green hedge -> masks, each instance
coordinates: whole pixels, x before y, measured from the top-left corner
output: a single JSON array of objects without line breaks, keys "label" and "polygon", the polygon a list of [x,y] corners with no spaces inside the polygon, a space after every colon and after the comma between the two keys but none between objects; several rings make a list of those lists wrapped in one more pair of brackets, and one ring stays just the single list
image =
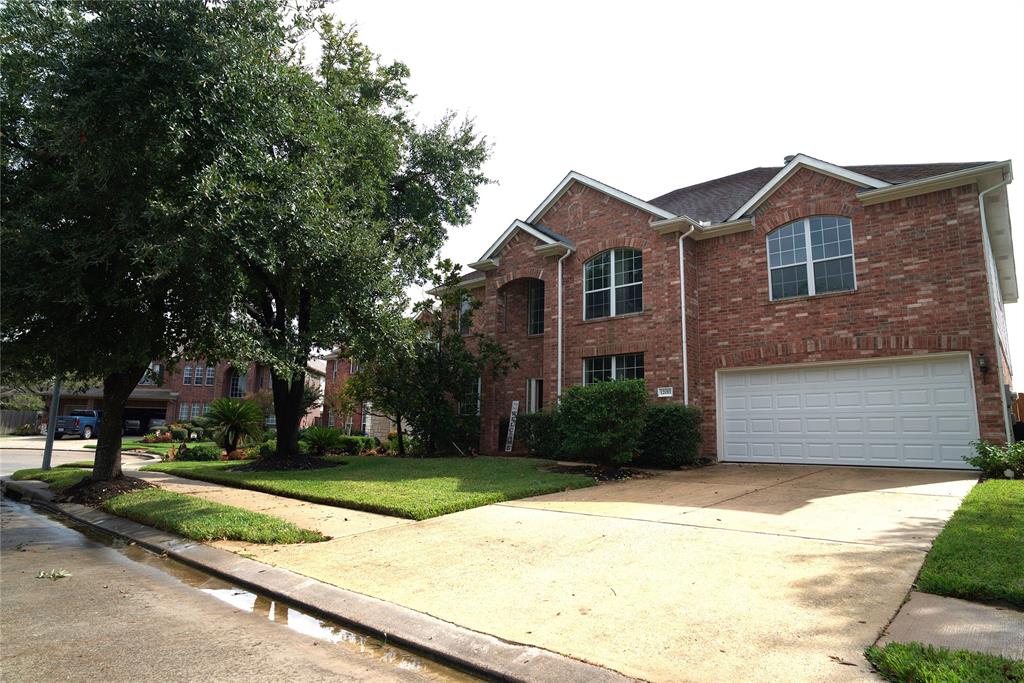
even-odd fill
[{"label": "green hedge", "polygon": [[221,449],[217,446],[202,444],[192,446],[179,448],[175,458],[176,460],[185,461],[217,461],[221,459]]},{"label": "green hedge", "polygon": [[590,461],[614,465],[634,464],[639,466],[673,468],[698,464],[699,457],[701,413],[698,408],[676,404],[649,402],[642,379],[601,383],[567,389],[556,409],[519,416],[517,426],[523,444],[533,456],[551,459]]},{"label": "green hedge", "polygon": [[644,418],[644,425],[640,441],[640,452],[634,464],[642,466],[670,468],[697,465],[699,458],[701,412],[697,408],[680,404],[656,403],[648,406]]},{"label": "green hedge", "polygon": [[546,410],[541,412],[529,413],[518,416],[517,421],[517,429],[523,444],[533,456],[550,459],[560,459],[561,439],[558,428],[558,414],[556,410]]},{"label": "green hedge", "polygon": [[602,464],[619,466],[631,463],[638,454],[647,400],[644,380],[621,380],[571,387],[563,393],[559,406],[559,430],[562,440],[562,448],[569,459],[594,461]]}]

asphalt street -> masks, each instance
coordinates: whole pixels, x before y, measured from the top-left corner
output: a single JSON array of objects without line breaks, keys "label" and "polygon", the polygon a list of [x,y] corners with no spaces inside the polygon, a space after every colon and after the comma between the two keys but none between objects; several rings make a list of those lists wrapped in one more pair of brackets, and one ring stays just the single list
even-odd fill
[{"label": "asphalt street", "polygon": [[[471,679],[430,661],[322,621],[140,549],[77,531],[25,505],[4,499],[0,503],[0,651],[4,680],[17,681],[275,681],[286,680],[309,681],[447,681]],[[64,578],[38,578],[40,573],[64,569],[71,574]]]}]

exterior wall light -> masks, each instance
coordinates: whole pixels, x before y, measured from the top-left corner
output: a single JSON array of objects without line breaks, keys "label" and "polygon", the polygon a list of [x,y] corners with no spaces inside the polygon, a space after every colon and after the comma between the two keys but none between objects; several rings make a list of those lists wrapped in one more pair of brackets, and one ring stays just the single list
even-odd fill
[{"label": "exterior wall light", "polygon": [[979,353],[977,358],[977,362],[978,368],[982,375],[983,380],[986,376],[990,369],[987,359],[984,353]]}]

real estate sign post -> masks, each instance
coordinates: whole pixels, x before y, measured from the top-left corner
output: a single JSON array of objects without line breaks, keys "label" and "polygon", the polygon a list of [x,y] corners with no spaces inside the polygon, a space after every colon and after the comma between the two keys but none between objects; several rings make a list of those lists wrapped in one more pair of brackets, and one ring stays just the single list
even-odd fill
[{"label": "real estate sign post", "polygon": [[507,437],[505,447],[505,452],[511,452],[513,447],[515,432],[519,404],[519,400],[513,400],[512,403],[509,424]]}]

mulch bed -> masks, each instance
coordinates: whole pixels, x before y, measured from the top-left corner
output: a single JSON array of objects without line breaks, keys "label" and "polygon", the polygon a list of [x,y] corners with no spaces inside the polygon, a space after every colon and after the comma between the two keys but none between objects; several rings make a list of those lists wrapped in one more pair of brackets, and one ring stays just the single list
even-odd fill
[{"label": "mulch bed", "polygon": [[260,459],[229,470],[235,472],[258,471],[290,471],[324,469],[347,465],[342,461],[332,461],[317,457],[311,457],[280,459]]},{"label": "mulch bed", "polygon": [[86,478],[77,484],[65,490],[63,494],[57,498],[57,502],[75,503],[93,506],[97,506],[109,499],[125,493],[151,488],[155,488],[153,484],[137,478],[123,476],[116,479],[104,481],[94,481],[90,478]]},{"label": "mulch bed", "polygon": [[620,467],[621,468],[590,465],[556,465],[547,468],[549,472],[557,473],[578,474],[591,477],[600,482],[619,481],[642,478],[654,476],[647,472],[630,468]]}]

